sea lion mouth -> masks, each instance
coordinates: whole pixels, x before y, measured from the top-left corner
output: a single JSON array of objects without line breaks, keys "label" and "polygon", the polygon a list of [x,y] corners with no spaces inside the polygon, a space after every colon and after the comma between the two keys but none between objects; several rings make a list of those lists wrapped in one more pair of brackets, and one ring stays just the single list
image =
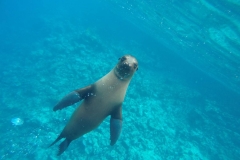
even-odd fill
[{"label": "sea lion mouth", "polygon": [[114,70],[115,75],[120,79],[122,80],[129,79],[133,76],[134,73],[137,69],[137,62],[135,58],[129,55],[126,55],[121,58],[119,58],[119,61]]}]

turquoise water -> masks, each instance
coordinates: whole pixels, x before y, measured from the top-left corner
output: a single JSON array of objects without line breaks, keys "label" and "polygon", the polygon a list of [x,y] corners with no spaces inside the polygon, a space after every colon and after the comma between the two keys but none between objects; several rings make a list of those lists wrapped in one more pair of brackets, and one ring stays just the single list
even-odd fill
[{"label": "turquoise water", "polygon": [[[81,2],[73,1],[43,1],[39,2],[27,1],[16,2],[3,0],[0,4],[0,107],[0,128],[1,132],[0,151],[0,159],[37,159],[45,160],[62,159],[87,159],[146,160],[150,159],[174,160],[178,159],[187,160],[199,159],[204,160],[234,160],[240,158],[240,109],[240,14],[240,0],[232,0],[166,1],[168,0],[150,1],[90,0]],[[65,95],[71,91],[85,86],[94,82],[110,71],[115,65],[120,57],[128,52],[133,55],[139,60],[139,67],[130,84],[123,106],[123,128],[120,138],[114,146],[109,146],[109,117],[98,128],[72,142],[68,148],[60,157],[56,156],[59,143],[50,148],[46,147],[53,142],[66,124],[78,104],[57,112],[51,111],[55,104]]]}]

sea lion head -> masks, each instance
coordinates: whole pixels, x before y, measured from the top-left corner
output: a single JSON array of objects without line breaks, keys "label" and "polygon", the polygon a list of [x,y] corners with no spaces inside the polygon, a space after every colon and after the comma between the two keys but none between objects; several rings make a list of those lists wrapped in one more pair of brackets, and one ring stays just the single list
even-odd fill
[{"label": "sea lion head", "polygon": [[131,79],[131,78],[135,72],[136,71],[138,70],[138,62],[136,58],[130,55],[125,55],[120,58],[119,57],[119,61],[114,69],[114,72],[117,77],[121,80],[127,80]]}]

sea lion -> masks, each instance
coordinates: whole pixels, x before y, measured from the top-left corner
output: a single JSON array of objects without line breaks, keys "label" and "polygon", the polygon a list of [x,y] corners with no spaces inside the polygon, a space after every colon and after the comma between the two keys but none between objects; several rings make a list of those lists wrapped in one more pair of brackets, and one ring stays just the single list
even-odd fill
[{"label": "sea lion", "polygon": [[111,142],[110,145],[114,145],[118,139],[120,135],[122,128],[122,104],[129,84],[135,72],[138,68],[138,62],[135,57],[129,55],[125,55],[120,58],[117,64],[110,72],[100,79],[94,83],[88,86],[73,91],[66,95],[53,109],[55,111],[60,110],[64,108],[82,100],[83,101],[76,110],[75,110],[66,126],[65,127],[57,138],[49,147],[53,145],[61,139],[64,138],[66,139],[59,145],[59,150],[57,155],[61,155],[67,148],[72,141],[98,127],[105,118],[110,115],[111,116],[110,123],[110,138]]}]

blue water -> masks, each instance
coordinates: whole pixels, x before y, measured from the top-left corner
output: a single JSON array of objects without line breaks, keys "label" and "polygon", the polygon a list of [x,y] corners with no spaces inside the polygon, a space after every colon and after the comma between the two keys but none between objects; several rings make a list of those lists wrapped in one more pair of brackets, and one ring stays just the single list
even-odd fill
[{"label": "blue water", "polygon": [[[0,159],[39,159],[43,160],[64,159],[117,159],[146,160],[151,159],[174,160],[178,159],[191,160],[195,159],[208,160],[237,160],[240,156],[240,63],[240,2],[236,0],[169,1],[165,0],[153,1],[88,0],[80,1],[45,1],[35,2],[26,0],[22,1],[11,1],[2,0],[0,4],[0,108],[0,128],[1,134],[0,149]],[[116,64],[119,57],[127,53],[135,56],[139,62],[139,69],[134,76],[130,84],[123,105],[123,128],[120,138],[114,146],[109,146],[109,117],[98,128],[72,142],[68,148],[60,157],[56,156],[59,143],[51,148],[47,148],[55,139],[66,124],[78,104],[57,112],[51,111],[55,104],[65,95],[71,91],[93,83],[110,71]]]}]

